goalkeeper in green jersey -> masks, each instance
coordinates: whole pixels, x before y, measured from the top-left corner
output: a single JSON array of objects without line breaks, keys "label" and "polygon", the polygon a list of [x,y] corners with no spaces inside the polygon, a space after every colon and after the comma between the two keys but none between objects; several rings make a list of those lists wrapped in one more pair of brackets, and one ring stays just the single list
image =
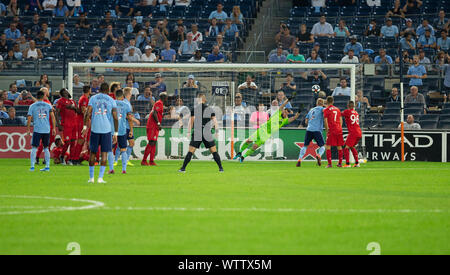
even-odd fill
[{"label": "goalkeeper in green jersey", "polygon": [[[294,117],[288,118],[289,110],[285,108],[289,100],[286,100],[280,107],[278,111],[276,111],[266,123],[261,125],[259,129],[253,134],[249,137],[241,147],[239,151],[233,159],[238,159],[242,163],[246,157],[250,156],[261,146],[274,134],[278,132],[280,128],[295,121],[299,116],[301,114],[297,113]],[[243,152],[250,147],[244,154]]]}]

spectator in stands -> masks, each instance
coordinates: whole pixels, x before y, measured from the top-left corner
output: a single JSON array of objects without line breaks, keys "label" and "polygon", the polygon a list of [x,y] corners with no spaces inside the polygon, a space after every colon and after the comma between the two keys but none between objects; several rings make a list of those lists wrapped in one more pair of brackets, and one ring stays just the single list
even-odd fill
[{"label": "spectator in stands", "polygon": [[108,62],[119,62],[123,59],[122,58],[121,56],[117,54],[117,51],[115,46],[111,46],[109,49],[108,54],[105,58],[105,61]]},{"label": "spectator in stands", "polygon": [[401,102],[401,99],[399,95],[398,88],[394,87],[393,87],[391,91],[391,95],[390,96],[387,100],[387,102]]},{"label": "spectator in stands", "polygon": [[243,25],[243,16],[240,9],[240,6],[235,5],[234,7],[233,5],[232,13],[231,13],[229,18],[231,18],[232,22],[237,25]]},{"label": "spectator in stands", "polygon": [[219,34],[218,36],[217,34],[215,45],[217,45],[219,47],[219,51],[223,52],[227,50],[226,49],[228,45],[229,44],[224,43],[223,40],[223,36]]},{"label": "spectator in stands", "polygon": [[[420,124],[416,123],[415,124],[414,116],[412,115],[408,115],[407,118],[406,123],[404,125],[404,129],[407,130],[421,130],[421,128]],[[399,124],[398,129],[401,129],[401,124]]]},{"label": "spectator in stands", "polygon": [[405,15],[421,15],[420,8],[422,6],[423,2],[419,0],[407,0],[406,3],[403,8],[403,11]]},{"label": "spectator in stands", "polygon": [[45,37],[50,40],[51,40],[52,36],[52,33],[51,28],[48,27],[48,23],[44,22],[41,25],[41,31],[42,31],[45,33]]},{"label": "spectator in stands", "polygon": [[26,14],[37,13],[43,10],[42,6],[40,2],[42,1],[38,0],[28,0],[24,7],[24,11]]},{"label": "spectator in stands", "polygon": [[446,52],[448,53],[450,49],[450,40],[448,37],[448,33],[446,30],[442,30],[441,32],[441,36],[437,41],[437,50]]},{"label": "spectator in stands", "polygon": [[413,58],[413,65],[410,66],[407,73],[406,78],[410,78],[409,85],[410,86],[420,86],[424,85],[422,80],[427,78],[427,72],[424,66],[419,63],[419,56],[415,55]]},{"label": "spectator in stands", "polygon": [[319,86],[321,91],[327,92],[327,75],[320,70],[314,70],[309,76],[306,72],[302,74],[302,77],[308,82],[306,83],[310,84],[312,88],[312,86],[317,85]]},{"label": "spectator in stands", "polygon": [[[412,60],[409,56],[409,52],[407,50],[403,50],[402,53],[402,59],[404,60],[402,60],[404,64],[412,64]],[[398,65],[400,63],[400,59],[398,56],[395,61]]]},{"label": "spectator in stands", "polygon": [[336,87],[333,92],[332,94],[333,98],[335,96],[351,96],[351,91],[350,87],[347,86],[347,82],[346,78],[341,78],[340,81],[340,86]]},{"label": "spectator in stands", "polygon": [[17,29],[17,27],[15,23],[11,23],[9,28],[4,31],[5,35],[6,35],[6,39],[11,42],[15,42],[16,41],[21,37],[21,33],[19,29]]},{"label": "spectator in stands", "polygon": [[23,90],[17,98],[16,98],[14,102],[14,106],[29,106],[35,102],[36,102],[36,98],[34,98],[31,94],[31,93],[26,90]]},{"label": "spectator in stands", "polygon": [[2,125],[1,120],[2,119],[8,119],[9,117],[9,116],[6,110],[6,107],[4,107],[0,106],[0,125]]},{"label": "spectator in stands", "polygon": [[140,95],[137,97],[137,101],[146,101],[151,103],[151,105],[154,105],[155,101],[155,99],[152,94],[151,88],[148,86],[146,86],[144,90],[144,93]]},{"label": "spectator in stands", "polygon": [[100,88],[100,85],[97,78],[93,78],[91,81],[90,85],[91,89],[91,91],[93,95],[98,93]]},{"label": "spectator in stands", "polygon": [[424,95],[421,93],[419,93],[419,90],[417,86],[411,86],[410,89],[410,93],[405,97],[405,101],[404,101],[406,104],[411,103],[423,103],[424,113],[426,113],[426,103]]},{"label": "spectator in stands", "polygon": [[134,0],[117,0],[116,3],[115,9],[116,13],[119,17],[125,16],[128,17],[132,16],[135,8]]},{"label": "spectator in stands", "polygon": [[246,81],[238,86],[238,89],[241,90],[255,90],[255,92],[258,88],[258,87],[253,80],[251,75],[247,75],[246,80]]},{"label": "spectator in stands", "polygon": [[309,32],[308,33],[306,24],[301,24],[299,33],[297,35],[296,42],[299,43],[314,43],[314,35],[311,34],[311,32]]},{"label": "spectator in stands", "polygon": [[171,48],[171,43],[170,41],[166,41],[164,50],[162,50],[160,54],[161,58],[162,61],[171,62],[175,62],[176,58],[176,52],[175,50]]},{"label": "spectator in stands", "polygon": [[39,80],[35,82],[35,87],[45,87],[49,89],[50,91],[51,83],[52,82],[50,82],[47,74],[42,74]]},{"label": "spectator in stands", "polygon": [[387,18],[386,21],[386,25],[382,26],[380,33],[380,37],[388,38],[391,37],[398,37],[399,33],[398,27],[395,25],[393,25],[392,20],[391,18]]},{"label": "spectator in stands", "polygon": [[231,18],[227,18],[226,21],[226,23],[223,28],[222,32],[225,38],[232,40],[234,40],[234,38],[238,38],[239,36],[239,30],[236,24],[233,24]]},{"label": "spectator in stands", "polygon": [[346,24],[345,20],[341,20],[343,19],[339,20],[338,27],[337,25],[334,29],[334,36],[337,37],[349,37],[350,35],[350,33]]},{"label": "spectator in stands", "polygon": [[86,85],[80,81],[80,78],[78,74],[74,74],[73,79],[73,87],[76,88],[82,88]]},{"label": "spectator in stands", "polygon": [[183,25],[177,25],[177,26],[176,30],[171,33],[169,37],[169,40],[176,42],[181,42],[185,40],[185,30]]},{"label": "spectator in stands", "polygon": [[299,48],[294,46],[293,53],[288,55],[287,58],[287,62],[290,63],[304,63],[305,61],[305,57],[299,53]]},{"label": "spectator in stands", "polygon": [[387,71],[389,65],[393,64],[393,60],[392,57],[386,54],[386,50],[384,48],[380,48],[379,51],[379,55],[375,57],[374,62],[374,63],[378,65],[377,67],[376,65],[376,70],[380,72],[381,71]]},{"label": "spectator in stands", "polygon": [[429,30],[432,36],[433,35],[434,37],[435,33],[434,28],[430,25],[427,19],[424,19],[421,25],[417,27],[416,31],[416,35],[419,37],[420,37],[425,34],[427,30]]},{"label": "spectator in stands", "polygon": [[359,88],[356,92],[355,99],[355,106],[358,110],[359,109],[365,110],[366,108],[369,109],[371,108],[368,98],[363,95],[363,91],[360,89]]},{"label": "spectator in stands", "polygon": [[395,0],[393,8],[388,11],[386,15],[386,17],[399,17],[404,18],[405,14],[404,16],[403,8],[401,6],[401,1],[399,0]]},{"label": "spectator in stands", "polygon": [[215,37],[221,33],[221,29],[217,24],[217,19],[213,18],[211,21],[211,24],[205,34],[207,38],[208,37]]},{"label": "spectator in stands", "polygon": [[21,61],[23,58],[23,54],[20,50],[19,44],[17,43],[16,42],[13,46],[13,52],[15,60]]},{"label": "spectator in stands", "polygon": [[124,87],[131,88],[131,92],[135,99],[139,94],[139,90],[135,87],[134,88],[134,84],[133,80],[129,79],[128,79],[126,83],[126,86]]},{"label": "spectator in stands", "polygon": [[159,3],[159,7],[160,11],[165,11],[163,12],[167,11],[168,7],[172,6],[173,2],[173,0],[158,0],[157,2]]},{"label": "spectator in stands", "polygon": [[57,3],[57,5],[53,11],[53,16],[58,17],[68,17],[69,15],[69,10],[67,6],[65,5],[63,0],[59,0]]},{"label": "spectator in stands", "polygon": [[276,51],[276,52],[270,55],[269,58],[269,63],[286,63],[287,61],[286,55],[284,55],[283,51],[283,47],[281,46],[279,46]]},{"label": "spectator in stands", "polygon": [[259,129],[262,124],[266,123],[269,119],[269,115],[266,111],[266,106],[264,105],[265,104],[261,102],[258,104],[258,108],[257,111],[253,112],[250,117],[250,126],[254,129]]},{"label": "spectator in stands", "polygon": [[175,0],[175,6],[181,6],[188,7],[190,5],[191,1],[192,0]]},{"label": "spectator in stands", "polygon": [[190,111],[188,107],[184,105],[184,103],[182,99],[181,98],[177,98],[175,108],[178,115],[180,115],[180,117],[183,117],[185,115],[190,115],[191,112]]},{"label": "spectator in stands", "polygon": [[140,55],[139,56],[139,58],[142,54],[141,50],[137,47],[136,46],[136,41],[135,39],[131,39],[129,42],[129,43],[128,47],[124,50],[124,55],[127,55],[130,49],[133,48],[136,54]]},{"label": "spectator in stands", "polygon": [[10,49],[9,42],[7,40],[6,35],[4,32],[0,37],[0,55],[2,55],[6,54],[9,50]]},{"label": "spectator in stands", "polygon": [[354,55],[359,56],[362,51],[363,51],[363,45],[362,47],[361,43],[357,42],[357,37],[356,35],[352,35],[350,38],[350,42],[347,43],[344,48],[344,53],[347,54],[348,54],[349,50],[352,49],[354,53]]},{"label": "spectator in stands", "polygon": [[418,40],[417,47],[423,49],[436,49],[436,40],[435,36],[431,34],[431,30],[430,29],[426,29],[425,34],[420,36],[420,37]]},{"label": "spectator in stands", "polygon": [[153,31],[153,33],[151,37],[151,40],[155,42],[156,47],[160,49],[164,48],[164,45],[166,41],[168,41],[167,37],[163,34],[161,32],[159,28],[154,28]]},{"label": "spectator in stands", "polygon": [[214,44],[212,51],[212,52],[209,56],[208,54],[207,62],[223,63],[225,61],[225,57],[224,56],[219,50],[219,46],[215,45]]},{"label": "spectator in stands", "polygon": [[181,43],[179,48],[178,50],[178,54],[181,55],[190,55],[194,54],[195,51],[199,49],[198,48],[197,42],[193,41],[193,37],[192,33],[190,33],[187,35],[187,39]]},{"label": "spectator in stands", "polygon": [[419,53],[419,64],[431,64],[431,62],[429,58],[425,56],[425,52],[424,50],[420,50]]},{"label": "spectator in stands", "polygon": [[151,26],[151,22],[148,18],[148,20],[145,20],[144,25],[143,27],[142,25],[142,30],[145,30],[150,37],[153,33],[153,27]]},{"label": "spectator in stands", "polygon": [[141,25],[137,23],[137,20],[133,18],[131,22],[127,26],[127,33],[131,33],[136,34],[141,30]]},{"label": "spectator in stands", "polygon": [[67,4],[68,9],[69,8],[71,17],[79,17],[84,14],[85,14],[85,11],[83,6],[81,2],[81,0],[66,0]]},{"label": "spectator in stands", "polygon": [[17,1],[18,0],[10,0],[10,1],[7,7],[7,16],[18,16],[19,14],[19,7]]},{"label": "spectator in stands", "polygon": [[167,109],[169,109],[167,114],[165,114],[163,118],[165,119],[172,120],[179,120],[180,118],[179,114],[176,111],[176,110],[175,106],[169,106],[169,108]]},{"label": "spectator in stands", "polygon": [[41,29],[41,24],[39,14],[35,13],[32,20],[29,24],[27,24],[26,28],[28,32],[28,34],[34,36],[32,37],[36,37],[39,33],[40,27]]},{"label": "spectator in stands", "polygon": [[312,51],[311,49],[311,54],[309,58],[306,61],[306,63],[321,63],[323,62],[319,55],[317,51],[313,49]]},{"label": "spectator in stands", "polygon": [[271,116],[278,110],[280,105],[279,104],[277,99],[275,99],[271,102],[270,109],[268,110],[268,114]]},{"label": "spectator in stands", "polygon": [[89,20],[87,18],[87,12],[86,14],[85,12],[80,14],[80,17],[77,22],[75,26],[78,29],[90,29],[91,25],[89,22]]},{"label": "spectator in stands", "polygon": [[450,22],[448,18],[445,17],[446,15],[444,10],[440,10],[439,13],[438,18],[434,19],[433,24],[433,26],[437,29],[435,30],[441,31],[446,29],[446,27],[449,23]]},{"label": "spectator in stands", "polygon": [[373,61],[369,55],[368,52],[364,51],[361,54],[361,56],[359,60],[360,63],[363,64],[372,64],[373,62]]},{"label": "spectator in stands", "polygon": [[359,62],[359,60],[357,56],[356,57],[353,49],[349,49],[347,55],[346,55],[341,59],[340,63],[343,64],[358,64]]},{"label": "spectator in stands", "polygon": [[141,57],[141,61],[144,62],[156,62],[158,61],[158,57],[152,52],[153,48],[149,45],[148,44],[145,48],[145,52],[144,53]]},{"label": "spectator in stands", "polygon": [[447,63],[446,54],[444,51],[439,51],[437,54],[436,58],[435,59],[435,63],[437,66],[438,64],[441,70],[443,65],[444,66]]},{"label": "spectator in stands", "polygon": [[212,19],[216,19],[218,24],[220,25],[223,24],[228,17],[227,13],[224,11],[223,10],[223,4],[219,2],[217,5],[217,10],[211,12],[209,18],[210,22],[212,22]]},{"label": "spectator in stands", "polygon": [[28,47],[29,49],[29,43],[25,37],[26,36],[21,36],[18,41],[19,46],[19,50],[22,52],[24,52]]},{"label": "spectator in stands", "polygon": [[206,58],[202,56],[201,50],[197,50],[194,55],[194,56],[189,59],[188,62],[206,62]]},{"label": "spectator in stands", "polygon": [[127,47],[126,42],[125,44],[124,38],[123,36],[119,36],[116,41],[114,45],[114,47],[115,47],[118,54],[123,54],[125,50]]},{"label": "spectator in stands", "polygon": [[50,40],[45,37],[45,34],[43,30],[40,30],[38,35],[35,41],[36,43],[36,47],[40,49],[46,48],[51,46],[51,44]]},{"label": "spectator in stands", "polygon": [[92,52],[90,55],[88,59],[91,62],[103,62],[103,59],[100,54],[101,50],[102,49],[98,46],[94,46]]},{"label": "spectator in stands", "polygon": [[326,18],[325,16],[321,16],[318,23],[314,24],[314,25],[311,32],[315,37],[330,37],[334,36],[334,33],[332,25],[326,22]]},{"label": "spectator in stands", "polygon": [[370,22],[369,26],[366,29],[364,33],[365,36],[374,36],[379,37],[381,33],[381,31],[379,27],[378,27],[375,19],[372,19]]},{"label": "spectator in stands", "polygon": [[405,37],[400,40],[401,49],[404,50],[415,50],[416,48],[416,43],[414,39],[412,38],[412,34],[410,33],[406,33]]},{"label": "spectator in stands", "polygon": [[53,32],[52,40],[55,41],[61,40],[68,41],[70,40],[69,33],[65,28],[65,24],[64,23],[60,23],[62,24],[59,24],[59,28],[55,30],[54,34]]},{"label": "spectator in stands", "polygon": [[15,99],[19,96],[18,89],[16,83],[11,83],[9,86],[9,91],[7,93],[7,99],[11,101],[15,101]]},{"label": "spectator in stands", "polygon": [[[289,73],[286,75],[286,79],[285,82],[282,83],[280,87],[280,90],[283,91],[283,96],[285,93],[290,94],[296,91],[297,87],[295,81],[294,83],[293,75]],[[280,105],[285,101],[279,101]]]},{"label": "spectator in stands", "polygon": [[140,55],[136,52],[135,47],[131,47],[128,49],[128,53],[124,53],[122,60],[124,62],[137,62],[141,61],[141,59]]},{"label": "spectator in stands", "polygon": [[152,89],[152,93],[157,95],[158,97],[160,93],[168,91],[166,85],[163,80],[162,76],[160,73],[156,73],[155,76],[155,80],[150,82],[150,88]]},{"label": "spectator in stands", "polygon": [[[287,99],[287,98],[284,91],[278,91],[276,99],[280,107]],[[289,114],[291,114],[293,113],[292,108],[293,108],[290,102],[288,102],[288,104],[284,107],[289,110]]]},{"label": "spectator in stands", "polygon": [[191,32],[187,33],[189,34],[187,35],[192,34],[192,40],[198,44],[203,42],[203,37],[202,33],[198,31],[198,24],[195,24],[195,23],[191,25]]},{"label": "spectator in stands", "polygon": [[112,17],[111,12],[108,10],[107,10],[104,17],[100,23],[100,27],[101,29],[105,28],[110,24],[112,24],[114,28],[114,25],[115,27],[114,21]]},{"label": "spectator in stands", "polygon": [[442,93],[444,93],[444,102],[447,102],[448,98],[450,94],[450,56],[448,53],[447,56],[447,64],[443,65],[442,68],[442,69],[444,73],[444,79]]},{"label": "spectator in stands", "polygon": [[315,8],[315,13],[320,13],[321,11],[322,8],[323,10],[326,6],[326,1],[324,0],[311,0],[311,6]]},{"label": "spectator in stands", "polygon": [[187,81],[183,84],[183,88],[192,88],[197,89],[199,88],[195,80],[195,76],[191,74],[190,76],[189,74]]},{"label": "spectator in stands", "polygon": [[103,42],[106,42],[110,44],[108,45],[112,45],[109,43],[112,43],[116,42],[118,38],[119,35],[113,29],[113,28],[112,24],[109,24],[106,29],[105,33],[102,39]]},{"label": "spectator in stands", "polygon": [[290,34],[290,30],[287,26],[286,24],[281,24],[281,28],[279,33],[276,35],[275,39],[276,43],[282,46],[284,50],[287,50],[295,48],[296,38]]},{"label": "spectator in stands", "polygon": [[34,40],[31,40],[29,43],[29,48],[24,51],[23,53],[23,57],[26,59],[33,59],[31,60],[43,59],[44,57],[41,51],[41,50],[36,48],[36,44]]},{"label": "spectator in stands", "polygon": [[6,125],[13,125],[22,126],[26,126],[26,120],[25,118],[20,116],[16,117],[16,111],[14,107],[10,107],[8,110],[8,118],[3,120],[3,124]]},{"label": "spectator in stands", "polygon": [[133,85],[133,87],[139,89],[139,87],[140,87],[138,82],[136,81],[135,76],[133,73],[128,73],[126,78],[125,83],[126,83],[130,80],[132,81]]},{"label": "spectator in stands", "polygon": [[44,0],[42,3],[42,7],[44,8],[45,14],[46,16],[53,15],[53,12],[54,10],[57,6],[57,0]]},{"label": "spectator in stands", "polygon": [[405,37],[406,35],[406,34],[410,33],[414,36],[416,36],[416,31],[413,25],[413,23],[411,19],[407,18],[405,21],[405,26],[402,30],[400,34],[400,36]]},{"label": "spectator in stands", "polygon": [[0,108],[2,108],[6,106],[12,106],[14,105],[14,101],[12,101],[8,100],[8,95],[7,91],[0,90]]}]

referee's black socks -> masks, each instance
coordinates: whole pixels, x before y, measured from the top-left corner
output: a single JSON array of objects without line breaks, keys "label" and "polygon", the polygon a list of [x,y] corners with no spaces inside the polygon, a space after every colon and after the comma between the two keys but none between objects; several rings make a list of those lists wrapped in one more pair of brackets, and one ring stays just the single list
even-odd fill
[{"label": "referee's black socks", "polygon": [[191,152],[188,152],[188,153],[185,158],[183,165],[181,169],[185,169],[191,160],[193,155]]},{"label": "referee's black socks", "polygon": [[219,168],[219,169],[223,169],[221,162],[221,160],[219,154],[216,152],[214,152],[213,155],[213,157]]}]

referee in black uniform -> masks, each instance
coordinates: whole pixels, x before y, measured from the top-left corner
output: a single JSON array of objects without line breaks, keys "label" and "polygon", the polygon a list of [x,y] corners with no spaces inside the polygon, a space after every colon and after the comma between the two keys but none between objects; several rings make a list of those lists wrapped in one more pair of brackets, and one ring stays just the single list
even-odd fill
[{"label": "referee in black uniform", "polygon": [[183,165],[179,171],[180,172],[185,172],[186,167],[191,160],[194,153],[200,146],[203,143],[207,149],[209,149],[213,156],[213,157],[219,168],[219,172],[223,172],[223,168],[221,162],[220,156],[217,152],[217,149],[212,132],[212,127],[214,126],[217,135],[218,131],[218,124],[215,115],[214,110],[206,105],[206,95],[200,92],[197,96],[198,103],[194,107],[194,108],[191,112],[191,116],[189,124],[189,130],[192,134],[188,153],[185,158]]}]

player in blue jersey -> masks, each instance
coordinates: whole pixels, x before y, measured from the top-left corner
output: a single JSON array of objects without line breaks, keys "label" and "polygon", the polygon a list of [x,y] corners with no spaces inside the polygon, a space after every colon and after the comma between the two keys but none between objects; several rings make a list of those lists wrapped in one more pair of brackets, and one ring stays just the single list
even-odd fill
[{"label": "player in blue jersey", "polygon": [[[127,151],[128,143],[128,138],[133,135],[133,117],[131,105],[128,101],[125,101],[124,94],[123,90],[120,89],[116,91],[116,100],[119,126],[118,129],[118,140],[117,138],[118,145],[122,159],[122,173],[126,175],[126,169],[129,155]],[[129,94],[130,96],[132,91],[128,90],[124,92]],[[116,152],[116,156],[120,153]],[[131,129],[127,129],[127,125],[129,128]]]},{"label": "player in blue jersey", "polygon": [[[45,93],[41,89],[37,94],[37,101],[30,106],[28,111],[27,118],[28,135],[31,135],[31,121],[33,121],[32,149],[30,156],[31,162],[31,166],[30,171],[34,172],[35,168],[36,156],[37,149],[42,141],[44,152],[46,167],[39,171],[50,171],[50,153],[49,148],[50,134],[51,130],[53,135],[56,135],[56,121],[53,110],[52,106],[44,101]],[[52,129],[50,128],[52,123]]]},{"label": "player in blue jersey", "polygon": [[[139,121],[135,119],[134,114],[130,114],[131,120],[132,121],[126,120],[127,142],[128,140],[127,153],[128,159],[131,157],[132,153],[132,149],[134,145],[134,137],[133,132],[131,129],[132,125],[134,125],[134,122],[139,122]],[[132,88],[127,87],[123,89],[123,95],[124,97],[123,102],[127,103],[132,111],[132,107],[130,102],[132,95]],[[116,153],[115,159],[114,166],[117,166],[117,162],[120,155],[120,154]],[[129,166],[134,166],[129,160],[127,164]],[[117,99],[117,94],[116,97]]]},{"label": "player in blue jersey", "polygon": [[[112,143],[118,142],[117,141],[118,132],[114,129],[118,129],[118,122],[117,105],[115,101],[108,95],[109,91],[109,85],[106,83],[102,83],[100,89],[100,93],[95,95],[90,98],[87,113],[84,120],[83,134],[87,131],[89,118],[91,122],[90,149],[91,152],[89,162],[89,183],[94,183],[95,160],[98,149],[101,148],[101,162],[100,171],[97,183],[106,183],[103,179],[104,171],[105,173],[108,152],[112,152]],[[110,117],[113,117],[113,128],[110,122]],[[112,138],[111,135],[114,130]]]},{"label": "player in blue jersey", "polygon": [[306,124],[308,125],[305,137],[304,144],[300,152],[298,161],[296,166],[300,167],[304,156],[307,151],[307,149],[313,139],[314,139],[319,147],[319,153],[315,152],[315,156],[317,160],[318,165],[321,166],[321,157],[325,150],[325,143],[322,134],[323,129],[324,125],[324,118],[323,114],[324,106],[323,108],[324,102],[320,97],[317,101],[317,106],[311,109],[307,115],[305,119]]}]

